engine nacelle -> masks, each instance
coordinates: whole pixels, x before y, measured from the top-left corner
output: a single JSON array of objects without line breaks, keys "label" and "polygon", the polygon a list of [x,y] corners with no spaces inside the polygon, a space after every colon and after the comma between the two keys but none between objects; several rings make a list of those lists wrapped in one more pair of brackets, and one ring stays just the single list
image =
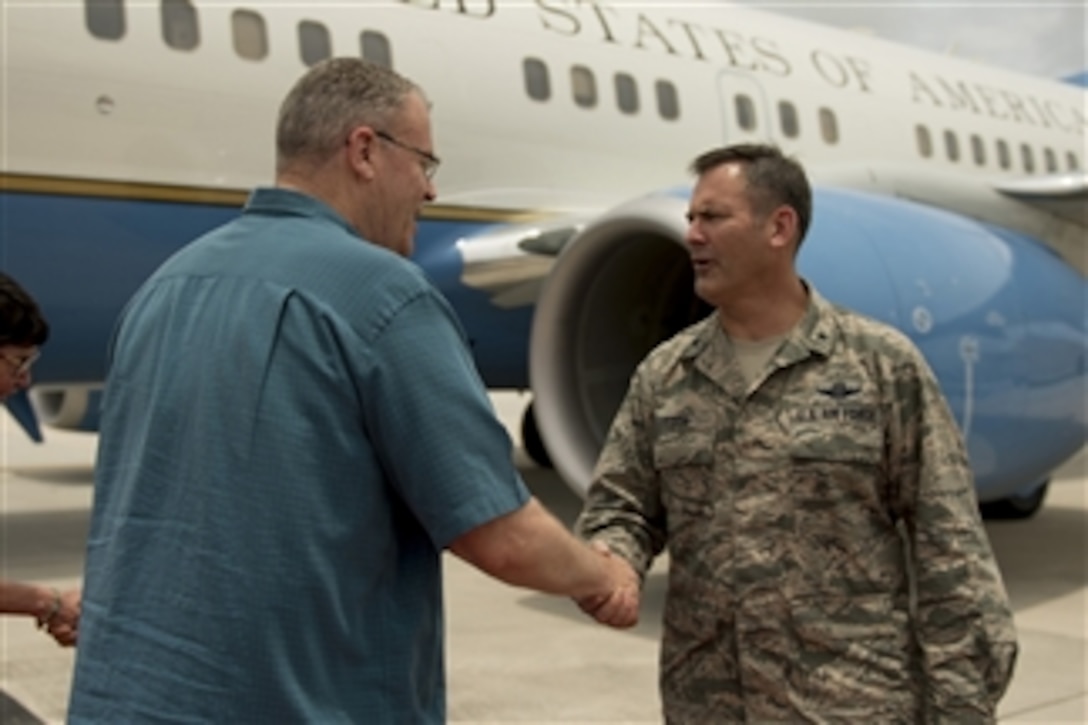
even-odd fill
[{"label": "engine nacelle", "polygon": [[686,230],[687,195],[661,195],[649,196],[621,206],[590,223],[564,250],[554,265],[536,305],[530,342],[530,376],[537,425],[556,469],[571,486],[584,493],[609,426],[625,392],[629,378],[640,360],[658,343],[709,313],[710,308],[694,296],[692,268],[683,241]]}]

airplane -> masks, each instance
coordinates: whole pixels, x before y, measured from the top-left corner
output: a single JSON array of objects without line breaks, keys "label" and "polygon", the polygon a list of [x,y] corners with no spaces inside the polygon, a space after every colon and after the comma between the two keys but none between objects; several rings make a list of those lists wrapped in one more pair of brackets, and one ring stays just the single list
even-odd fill
[{"label": "airplane", "polygon": [[228,0],[83,0],[67,3],[6,3],[0,15],[3,149],[0,159],[0,265],[37,297],[54,330],[29,395],[8,404],[29,435],[40,436],[39,422],[62,429],[95,431],[109,337],[120,309],[143,280],[173,251],[237,214],[251,187],[272,181],[274,113],[287,89],[310,65],[333,55],[357,55],[393,67],[421,85],[432,103],[437,150],[443,159],[436,200],[421,218],[414,259],[447,297],[462,320],[483,380],[492,389],[531,390],[521,430],[527,452],[583,494],[605,433],[636,363],[653,345],[710,312],[695,297],[684,239],[691,159],[711,147],[747,141],[773,142],[803,162],[815,186],[815,220],[799,256],[800,271],[828,298],[898,327],[915,341],[935,371],[967,442],[979,500],[993,514],[1027,518],[1042,506],[1052,471],[1084,447],[1088,429],[1086,200],[1084,83],[1037,78],[725,3],[629,3],[592,0],[401,0],[397,2],[236,4]]}]

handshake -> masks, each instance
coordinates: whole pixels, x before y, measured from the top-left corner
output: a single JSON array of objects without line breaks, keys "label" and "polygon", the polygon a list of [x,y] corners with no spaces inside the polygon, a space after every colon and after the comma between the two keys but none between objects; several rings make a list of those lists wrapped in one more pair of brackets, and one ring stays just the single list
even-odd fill
[{"label": "handshake", "polygon": [[69,647],[76,644],[78,637],[78,629],[81,610],[81,591],[77,588],[62,593],[56,590],[52,590],[52,597],[47,609],[35,614],[37,629],[48,632],[60,646]]},{"label": "handshake", "polygon": [[629,628],[638,623],[640,599],[640,577],[625,559],[617,555],[601,540],[589,541],[589,546],[602,557],[602,569],[597,591],[573,599],[582,611],[591,616],[599,623],[618,628]]}]

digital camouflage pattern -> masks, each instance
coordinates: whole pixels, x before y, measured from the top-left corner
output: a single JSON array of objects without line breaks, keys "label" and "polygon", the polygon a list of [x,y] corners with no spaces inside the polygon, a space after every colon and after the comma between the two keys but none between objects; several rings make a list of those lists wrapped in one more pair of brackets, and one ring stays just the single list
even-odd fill
[{"label": "digital camouflage pattern", "polygon": [[1009,602],[980,518],[963,441],[929,367],[910,340],[894,329],[826,302],[810,287],[811,301],[804,317],[751,385],[745,384],[715,314],[659,346],[639,366],[607,438],[577,527],[581,536],[604,540],[643,574],[668,544],[669,566],[659,684],[668,723],[774,722],[989,723],[1010,679],[1017,648]]}]

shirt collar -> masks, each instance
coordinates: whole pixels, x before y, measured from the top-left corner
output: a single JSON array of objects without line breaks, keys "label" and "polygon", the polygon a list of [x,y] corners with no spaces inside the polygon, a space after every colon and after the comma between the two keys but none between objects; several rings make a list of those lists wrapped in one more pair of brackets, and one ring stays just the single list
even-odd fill
[{"label": "shirt collar", "polygon": [[[826,357],[831,353],[837,338],[837,327],[835,323],[834,307],[809,282],[801,279],[810,297],[802,318],[789,333],[778,356],[800,359],[814,353]],[[682,357],[691,358],[697,357],[713,343],[716,330],[719,324],[716,312],[711,314],[699,324],[691,341]]]},{"label": "shirt collar", "polygon": [[359,236],[358,232],[338,213],[327,204],[314,197],[298,191],[281,187],[258,187],[252,191],[243,209],[244,214],[289,215],[323,219],[342,227],[354,236]]},{"label": "shirt collar", "polygon": [[802,280],[809,294],[809,303],[801,320],[791,333],[786,344],[798,346],[807,350],[825,357],[831,353],[837,338],[834,309],[831,303],[806,281]]}]

